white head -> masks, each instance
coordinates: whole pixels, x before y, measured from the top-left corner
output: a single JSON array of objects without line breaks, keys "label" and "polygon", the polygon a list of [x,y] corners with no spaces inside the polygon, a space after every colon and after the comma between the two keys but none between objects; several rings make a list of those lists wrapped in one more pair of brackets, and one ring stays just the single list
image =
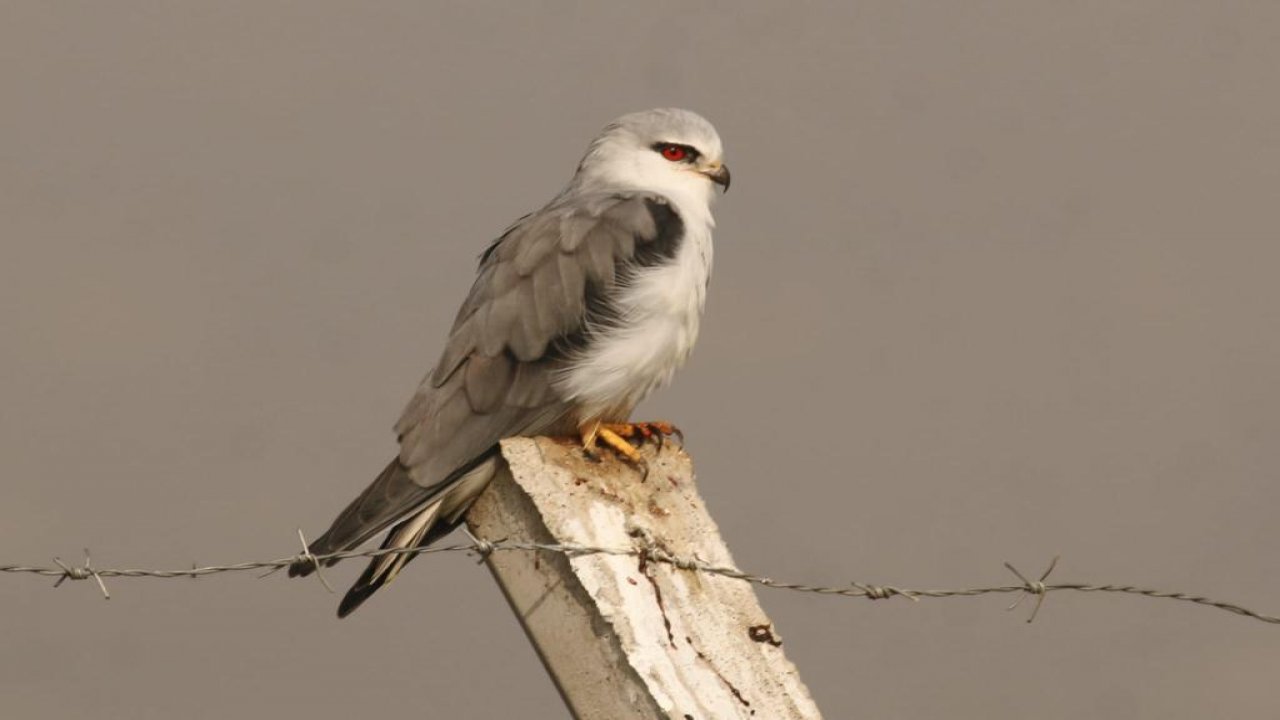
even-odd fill
[{"label": "white head", "polygon": [[613,121],[593,140],[578,168],[570,187],[595,189],[620,188],[657,192],[676,199],[688,197],[710,202],[716,183],[728,190],[730,175],[724,163],[722,142],[713,126],[698,114],[684,109],[664,108],[628,114]]}]

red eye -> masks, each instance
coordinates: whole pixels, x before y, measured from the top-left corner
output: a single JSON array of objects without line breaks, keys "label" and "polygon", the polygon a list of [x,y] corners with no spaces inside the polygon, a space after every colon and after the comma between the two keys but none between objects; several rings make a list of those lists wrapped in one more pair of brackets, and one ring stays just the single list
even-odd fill
[{"label": "red eye", "polygon": [[687,156],[687,150],[683,147],[678,145],[668,144],[661,147],[661,155],[666,159],[673,162],[684,160]]}]

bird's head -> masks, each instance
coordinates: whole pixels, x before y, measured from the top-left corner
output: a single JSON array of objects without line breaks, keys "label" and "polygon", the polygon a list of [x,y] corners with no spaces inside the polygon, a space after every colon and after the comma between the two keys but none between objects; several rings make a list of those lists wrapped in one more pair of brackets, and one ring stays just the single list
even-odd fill
[{"label": "bird's head", "polygon": [[605,188],[617,187],[655,192],[671,196],[689,196],[709,201],[717,184],[727,191],[731,177],[724,161],[721,141],[714,127],[698,114],[684,109],[664,108],[633,113],[620,117],[605,127],[591,144],[575,175],[574,184],[580,187]]}]

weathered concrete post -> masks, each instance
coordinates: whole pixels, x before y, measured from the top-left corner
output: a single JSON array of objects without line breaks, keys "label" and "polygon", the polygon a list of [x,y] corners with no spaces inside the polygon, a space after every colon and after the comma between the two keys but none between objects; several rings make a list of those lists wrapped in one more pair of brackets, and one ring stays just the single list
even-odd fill
[{"label": "weathered concrete post", "polygon": [[[590,554],[571,557],[547,551],[492,552],[486,561],[574,716],[580,720],[721,720],[740,717],[761,720],[810,720],[821,716],[796,671],[784,655],[779,634],[762,611],[749,583],[625,555]],[[674,443],[643,449],[651,467],[647,476],[609,455],[599,463],[585,459],[579,450],[544,438],[505,440],[501,449],[508,465],[473,506],[466,521],[477,538],[615,548],[651,548],[725,567],[734,563],[696,490],[690,457]]]}]

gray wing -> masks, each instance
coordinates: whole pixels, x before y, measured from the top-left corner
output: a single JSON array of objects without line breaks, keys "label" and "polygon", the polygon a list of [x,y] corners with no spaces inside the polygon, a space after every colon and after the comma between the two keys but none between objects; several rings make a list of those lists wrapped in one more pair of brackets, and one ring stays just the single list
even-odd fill
[{"label": "gray wing", "polygon": [[[455,523],[473,498],[445,497],[461,477],[491,456],[502,437],[573,429],[555,427],[566,418],[570,407],[553,390],[552,375],[563,366],[567,356],[587,341],[586,321],[607,309],[609,296],[635,267],[657,264],[673,257],[683,234],[683,223],[664,197],[643,193],[607,193],[566,197],[518,221],[486,250],[481,259],[478,276],[459,312],[439,362],[421,383],[396,425],[401,451],[376,480],[340,514],[331,528],[311,546],[319,555],[352,548],[408,514],[444,497],[444,504],[458,509],[451,521]],[[305,574],[309,568],[299,564],[290,574]],[[437,537],[428,527],[423,537]]]},{"label": "gray wing", "polygon": [[426,487],[442,481],[508,436],[546,432],[568,411],[552,387],[552,374],[563,367],[566,356],[586,342],[586,318],[603,313],[610,296],[633,267],[658,263],[673,256],[684,228],[666,199],[649,193],[579,195],[553,204],[517,223],[484,252],[477,278],[456,319],[447,344],[434,370],[425,378],[396,425],[401,445],[400,459],[416,482]]}]

